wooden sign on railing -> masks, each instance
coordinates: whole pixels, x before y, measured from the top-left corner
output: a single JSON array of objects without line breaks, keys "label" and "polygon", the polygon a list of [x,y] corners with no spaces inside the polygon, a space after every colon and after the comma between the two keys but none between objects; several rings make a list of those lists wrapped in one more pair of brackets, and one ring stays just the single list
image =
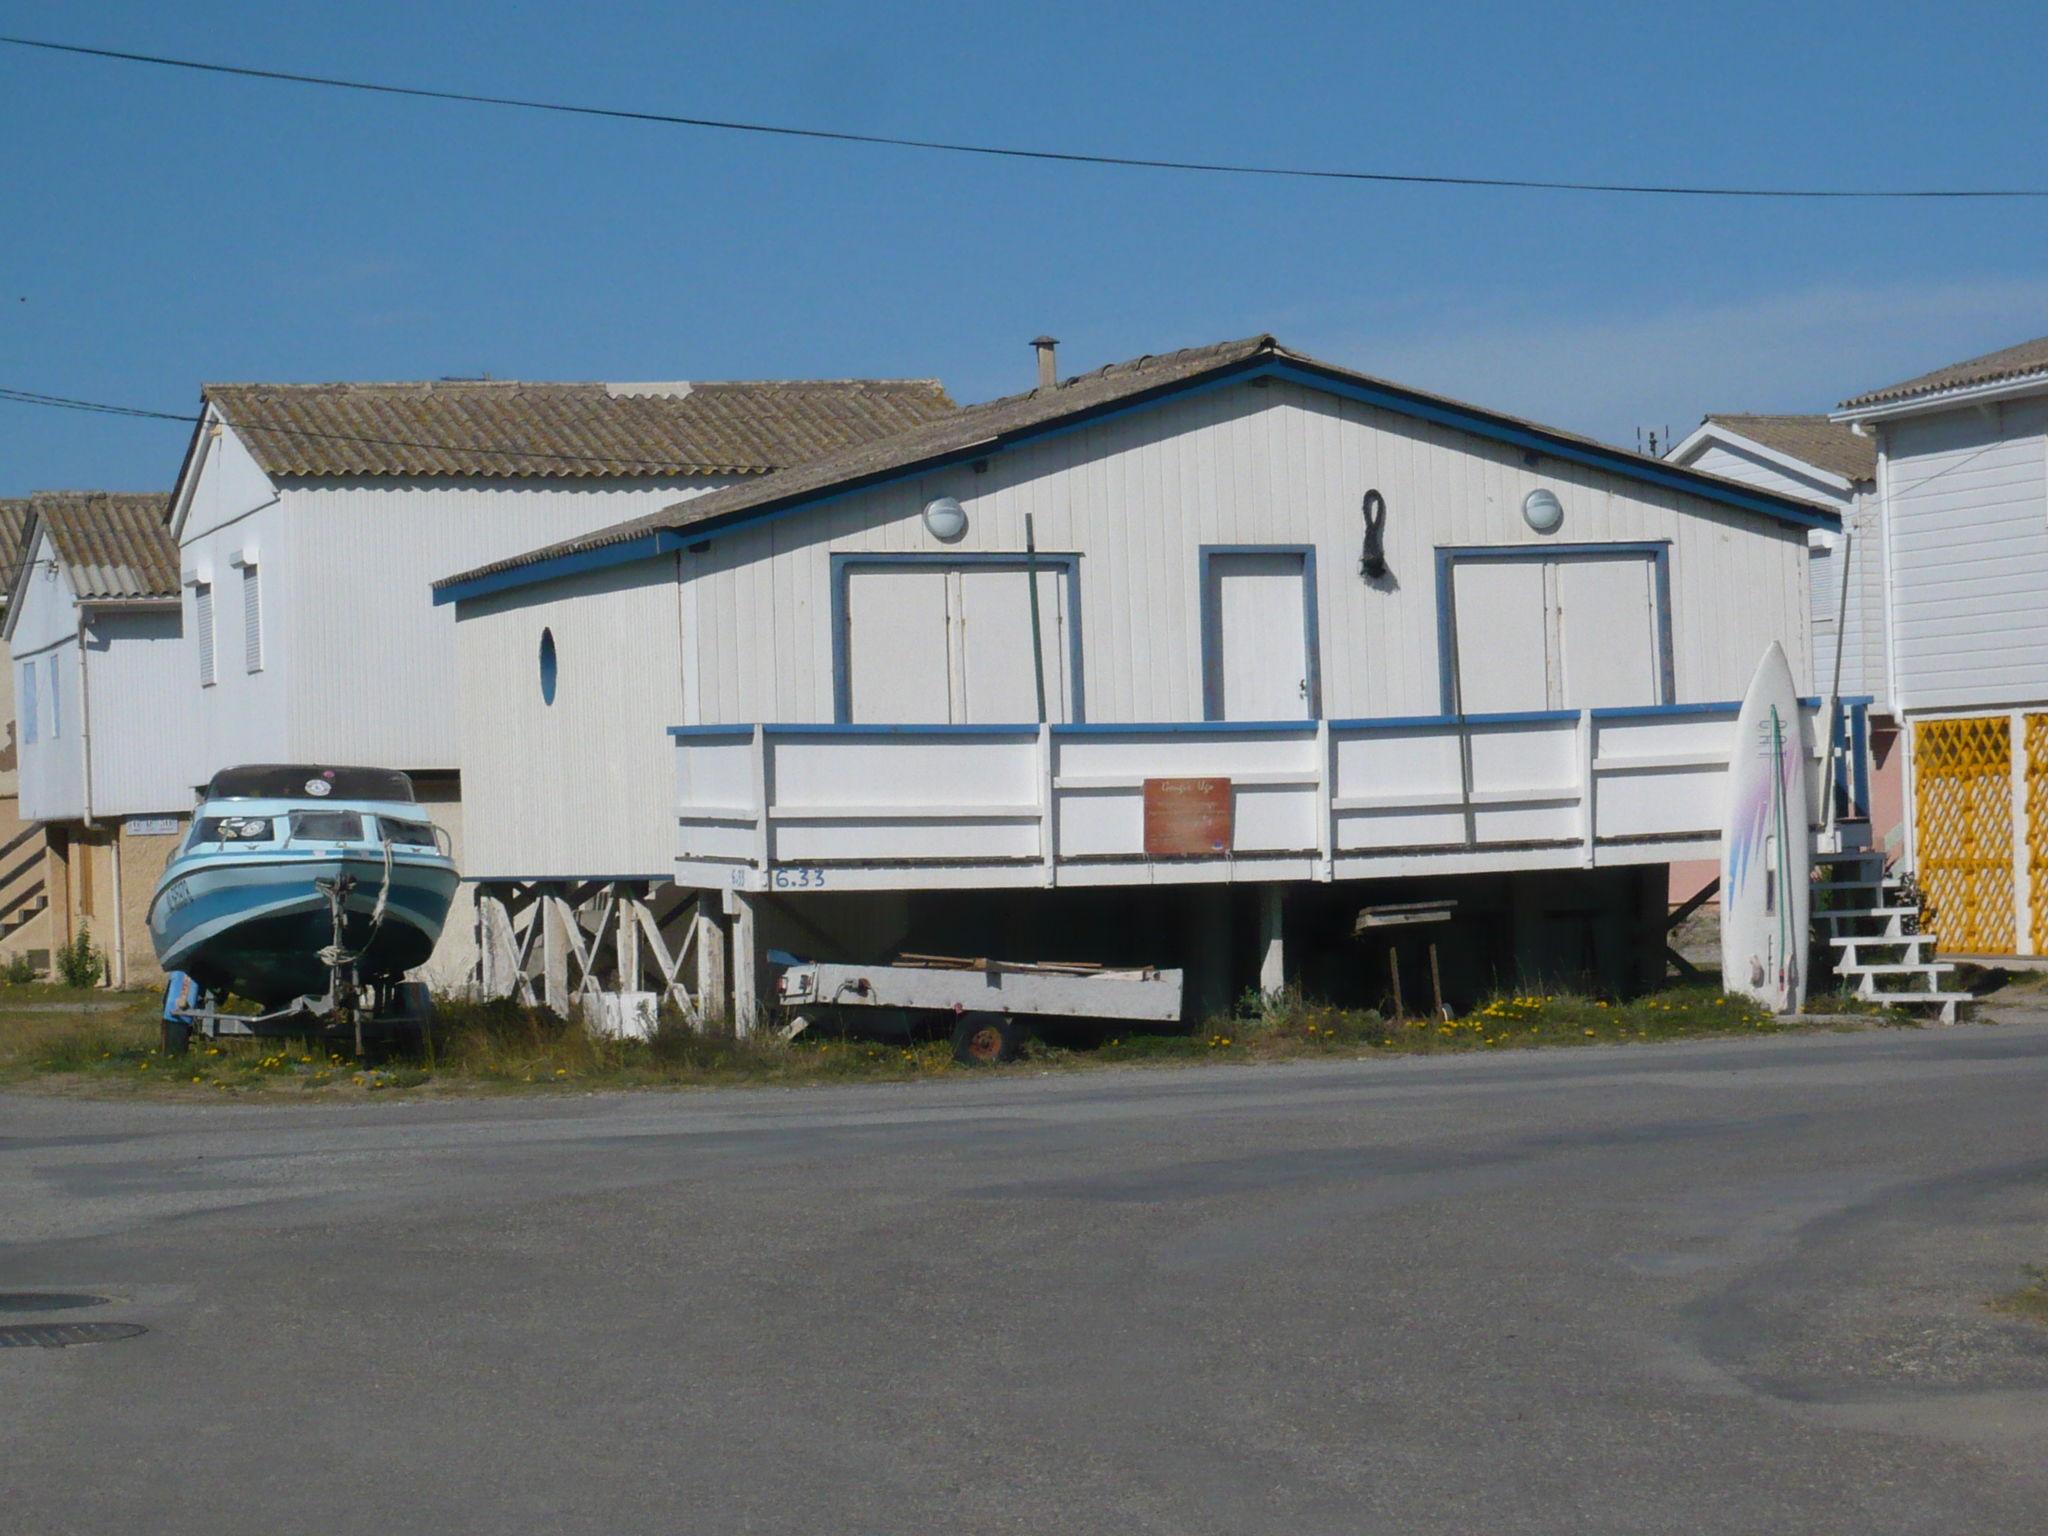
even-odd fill
[{"label": "wooden sign on railing", "polygon": [[1146,778],[1143,783],[1143,846],[1147,857],[1212,856],[1230,851],[1233,837],[1233,802],[1231,781],[1226,778]]}]

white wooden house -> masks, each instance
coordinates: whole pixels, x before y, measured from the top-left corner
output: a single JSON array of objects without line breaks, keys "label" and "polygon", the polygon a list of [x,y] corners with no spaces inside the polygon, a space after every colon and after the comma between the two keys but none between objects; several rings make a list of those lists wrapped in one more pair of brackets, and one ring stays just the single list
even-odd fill
[{"label": "white wooden house", "polygon": [[[225,765],[270,761],[334,762],[401,769],[465,858],[455,719],[451,616],[430,603],[425,577],[601,527],[928,420],[952,407],[934,380],[610,383],[463,382],[211,385],[170,506],[189,655],[177,700],[195,786]],[[459,980],[471,966],[474,925],[457,911],[427,976],[439,984]]]},{"label": "white wooden house", "polygon": [[108,981],[118,985],[157,974],[144,919],[151,891],[193,804],[176,699],[185,671],[177,586],[176,548],[163,522],[167,498],[161,494],[47,493],[33,496],[5,618],[15,696],[21,816],[41,826],[47,847],[50,942],[60,945],[85,928],[108,957]]},{"label": "white wooden house", "polygon": [[[1903,851],[1903,752],[1898,721],[1889,711],[1887,615],[1883,526],[1876,486],[1876,445],[1871,435],[1821,414],[1714,413],[1666,455],[1672,462],[1830,507],[1843,519],[1839,529],[1809,531],[1809,626],[1813,639],[1811,693],[1869,701],[1867,754],[1858,755],[1867,781],[1846,786],[1849,813],[1868,820],[1873,843],[1894,857]],[[1716,866],[1674,868],[1674,898],[1719,873]]]},{"label": "white wooden house", "polygon": [[2048,955],[2048,337],[1948,366],[1847,400],[1833,418],[1873,437],[1887,585],[1885,697],[1889,710],[1906,728],[1907,859],[1928,898],[1931,925],[1950,954]]},{"label": "white wooden house", "polygon": [[[469,872],[487,883],[484,985],[563,996],[609,976],[604,946],[624,934],[616,971],[716,1010],[729,937],[736,1007],[748,1014],[763,942],[819,953],[915,941],[1022,959],[1032,945],[1219,966],[1206,991],[1295,974],[1281,935],[1345,927],[1366,881],[1446,881],[1513,942],[1514,962],[1543,949],[1640,956],[1650,923],[1660,964],[1665,864],[1716,846],[1734,705],[1771,640],[1811,676],[1807,534],[1839,527],[1834,508],[1621,450],[1314,361],[1264,336],[1120,364],[990,403],[826,459],[441,580],[436,600],[455,609]],[[1201,847],[1149,820],[1170,782],[1203,798]],[[664,909],[695,893],[695,916],[678,928]]]}]

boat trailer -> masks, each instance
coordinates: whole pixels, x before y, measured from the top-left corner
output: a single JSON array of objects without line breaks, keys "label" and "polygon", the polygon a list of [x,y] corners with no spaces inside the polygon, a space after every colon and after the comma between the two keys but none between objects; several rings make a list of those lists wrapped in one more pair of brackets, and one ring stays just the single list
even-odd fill
[{"label": "boat trailer", "polygon": [[839,1009],[883,1009],[936,1018],[950,1025],[955,1059],[966,1064],[991,1064],[1014,1059],[1029,1030],[1023,1019],[1038,1017],[1179,1024],[1182,1014],[1183,972],[1153,968],[1113,969],[1087,964],[1007,962],[905,954],[892,964],[854,964],[808,961],[777,955],[776,1002],[790,1017],[783,1034],[794,1037],[818,1014]]},{"label": "boat trailer", "polygon": [[[227,1037],[316,1039],[331,1045],[347,1045],[358,1060],[366,1059],[373,1048],[395,1044],[423,1044],[431,1015],[431,996],[424,982],[360,980],[357,967],[362,951],[351,953],[343,945],[346,904],[356,885],[354,876],[345,874],[334,880],[316,880],[315,886],[328,901],[333,925],[333,942],[319,952],[328,969],[328,986],[323,994],[295,997],[281,1007],[252,1015],[222,1011],[225,998],[201,988],[195,979],[180,970],[169,973],[163,1002],[161,1042],[165,1055],[185,1055],[195,1035],[209,1040]],[[380,896],[377,921],[381,923],[383,902]]]}]

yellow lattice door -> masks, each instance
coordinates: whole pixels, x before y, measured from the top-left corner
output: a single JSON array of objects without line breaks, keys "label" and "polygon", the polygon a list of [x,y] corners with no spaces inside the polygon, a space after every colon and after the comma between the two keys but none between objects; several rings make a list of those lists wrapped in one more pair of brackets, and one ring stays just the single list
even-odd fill
[{"label": "yellow lattice door", "polygon": [[1914,758],[1917,876],[1927,902],[1923,920],[1944,952],[1972,954],[2013,954],[2016,947],[2011,744],[2010,717],[1990,717],[1918,722],[1915,727]]},{"label": "yellow lattice door", "polygon": [[2048,956],[2048,714],[2026,716],[2025,743],[2025,803],[2027,819],[2027,856],[2033,953]]}]

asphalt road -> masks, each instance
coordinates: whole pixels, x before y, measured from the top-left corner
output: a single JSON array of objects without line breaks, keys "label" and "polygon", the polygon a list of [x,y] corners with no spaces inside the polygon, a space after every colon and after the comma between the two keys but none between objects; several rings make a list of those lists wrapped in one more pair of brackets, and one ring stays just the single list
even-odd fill
[{"label": "asphalt road", "polygon": [[93,1348],[0,1350],[0,1526],[26,1533],[754,1532],[1583,1533],[2048,1531],[2048,1330],[1986,1308],[2048,1257],[2048,1028],[2033,1025],[1274,1068],[1099,1073],[902,1087],[266,1108],[0,1098],[0,1291],[58,1287],[114,1297],[84,1317],[146,1324],[146,1336]]}]

